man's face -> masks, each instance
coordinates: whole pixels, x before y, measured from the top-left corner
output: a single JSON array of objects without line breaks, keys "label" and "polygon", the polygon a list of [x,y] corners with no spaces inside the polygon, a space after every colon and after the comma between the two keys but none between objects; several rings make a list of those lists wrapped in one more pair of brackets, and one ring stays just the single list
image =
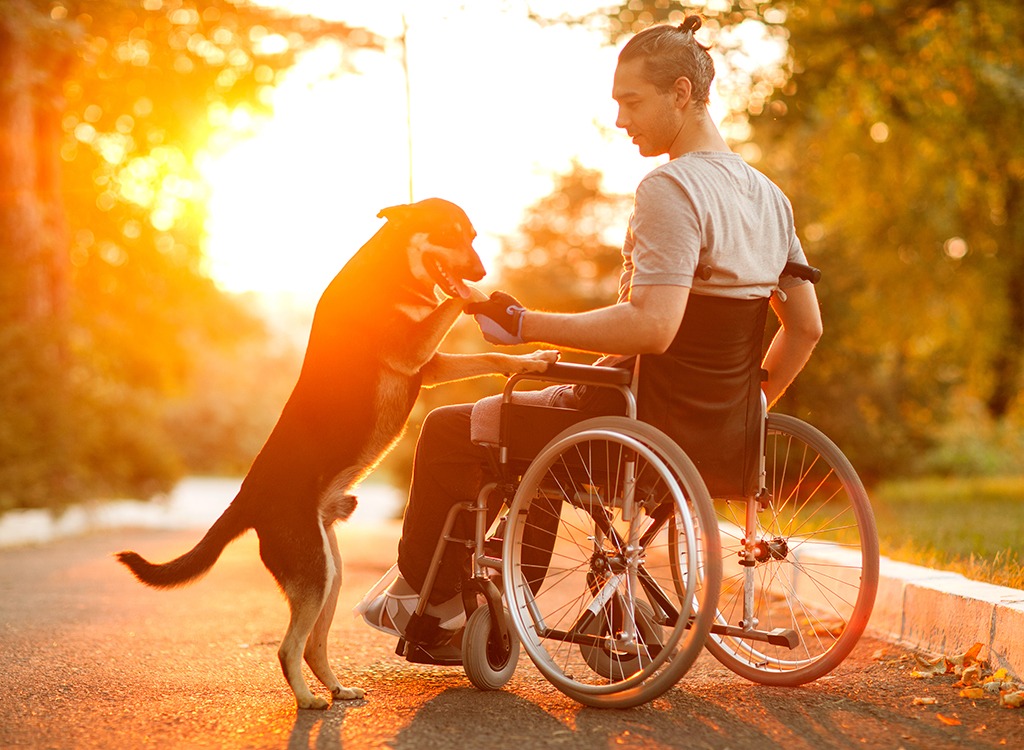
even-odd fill
[{"label": "man's face", "polygon": [[647,157],[668,153],[673,141],[679,132],[682,115],[676,104],[677,98],[674,92],[661,92],[644,76],[644,59],[634,59],[618,64],[614,75],[612,96],[618,105],[616,126],[625,130],[639,150],[641,155]]}]

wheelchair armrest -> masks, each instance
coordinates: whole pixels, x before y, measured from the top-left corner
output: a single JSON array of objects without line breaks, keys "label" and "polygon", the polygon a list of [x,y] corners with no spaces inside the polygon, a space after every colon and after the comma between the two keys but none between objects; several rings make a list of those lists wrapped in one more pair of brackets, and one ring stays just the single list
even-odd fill
[{"label": "wheelchair armrest", "polygon": [[632,379],[632,370],[615,367],[607,367],[569,363],[553,363],[544,372],[526,373],[516,377],[547,382],[560,383],[568,383],[599,386],[629,386]]}]

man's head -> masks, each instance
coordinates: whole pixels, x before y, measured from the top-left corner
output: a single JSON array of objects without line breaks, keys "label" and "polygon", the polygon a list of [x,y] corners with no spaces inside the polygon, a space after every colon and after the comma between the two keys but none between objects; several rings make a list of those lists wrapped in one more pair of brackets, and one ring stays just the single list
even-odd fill
[{"label": "man's head", "polygon": [[628,132],[644,156],[653,156],[669,152],[688,118],[704,116],[714,73],[714,65],[707,48],[694,38],[694,32],[702,26],[699,16],[688,16],[679,27],[664,25],[651,27],[640,32],[631,39],[620,52],[613,87],[613,97],[620,107],[616,124]]}]

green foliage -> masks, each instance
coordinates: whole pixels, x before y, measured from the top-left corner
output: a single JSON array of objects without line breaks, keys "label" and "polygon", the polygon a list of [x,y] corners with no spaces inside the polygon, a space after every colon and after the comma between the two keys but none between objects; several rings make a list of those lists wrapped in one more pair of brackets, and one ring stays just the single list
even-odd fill
[{"label": "green foliage", "polygon": [[[603,28],[612,42],[653,23],[679,23],[688,12],[699,12],[706,20],[697,37],[712,44],[718,70],[717,89],[732,111],[725,125],[739,152],[778,183],[792,200],[801,237],[810,260],[825,272],[819,290],[826,333],[812,361],[779,407],[807,418],[833,436],[869,479],[928,468],[948,432],[938,428],[972,411],[998,422],[1016,423],[1024,346],[1024,140],[1016,136],[1024,116],[1024,6],[1011,0],[870,0],[854,3],[837,0],[714,3],[698,10],[673,0],[632,0],[584,19],[558,19]],[[752,40],[781,53],[760,62],[750,57]]]},{"label": "green foliage", "polygon": [[522,293],[534,308],[564,311],[579,311],[609,304],[617,298],[619,275],[621,268],[621,241],[625,234],[625,222],[632,204],[632,196],[609,195],[602,190],[600,173],[574,162],[569,172],[556,176],[553,192],[526,210],[518,235],[505,240],[499,262],[502,281],[512,293]]},{"label": "green foliage", "polygon": [[202,243],[206,196],[195,165],[201,152],[214,150],[233,113],[253,117],[264,110],[265,93],[301,50],[316,42],[372,46],[378,41],[360,29],[223,0],[0,0],[0,194],[19,197],[0,205],[0,507],[55,506],[95,496],[142,495],[167,487],[186,470],[244,470],[277,417],[298,370],[298,349],[277,345],[259,316],[241,302],[223,295],[203,274]]}]

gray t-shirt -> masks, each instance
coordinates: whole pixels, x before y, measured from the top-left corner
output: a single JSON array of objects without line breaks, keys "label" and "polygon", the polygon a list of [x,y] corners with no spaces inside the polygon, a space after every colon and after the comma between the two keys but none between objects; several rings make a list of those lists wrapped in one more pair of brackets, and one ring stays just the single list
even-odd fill
[{"label": "gray t-shirt", "polygon": [[[619,287],[619,302],[627,300],[632,285],[665,285],[689,287],[694,294],[745,299],[768,297],[775,288],[806,283],[792,278],[778,279],[786,261],[807,262],[796,234],[791,204],[779,188],[736,154],[721,152],[690,152],[649,172],[638,186],[623,251],[624,264]],[[709,265],[713,270],[709,279],[694,278],[698,265]]]}]

